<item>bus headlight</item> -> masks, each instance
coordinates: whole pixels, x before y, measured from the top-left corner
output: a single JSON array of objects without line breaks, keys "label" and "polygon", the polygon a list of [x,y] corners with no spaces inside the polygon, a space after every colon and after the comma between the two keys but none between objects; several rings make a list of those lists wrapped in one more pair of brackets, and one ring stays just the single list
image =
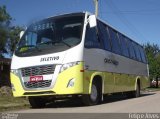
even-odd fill
[{"label": "bus headlight", "polygon": [[11,72],[17,76],[19,77],[19,70],[17,69],[11,69]]},{"label": "bus headlight", "polygon": [[65,64],[63,64],[60,70],[60,73],[65,70],[76,65],[79,65],[80,63],[78,60],[77,62],[73,62]]}]

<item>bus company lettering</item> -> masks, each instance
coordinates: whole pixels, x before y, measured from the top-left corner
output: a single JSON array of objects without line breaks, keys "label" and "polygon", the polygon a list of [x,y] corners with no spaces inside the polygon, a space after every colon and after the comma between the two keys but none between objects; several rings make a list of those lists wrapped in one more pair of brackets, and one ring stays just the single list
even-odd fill
[{"label": "bus company lettering", "polygon": [[40,59],[40,62],[49,61],[59,60],[59,56],[54,56],[56,57],[45,57]]},{"label": "bus company lettering", "polygon": [[111,59],[105,58],[104,61],[105,63],[109,63],[114,65],[118,65],[120,63],[118,61]]}]

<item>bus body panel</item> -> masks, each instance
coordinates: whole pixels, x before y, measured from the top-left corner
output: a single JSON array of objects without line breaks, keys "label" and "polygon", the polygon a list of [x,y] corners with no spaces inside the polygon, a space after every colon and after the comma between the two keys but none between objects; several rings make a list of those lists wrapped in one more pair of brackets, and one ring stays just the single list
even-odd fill
[{"label": "bus body panel", "polygon": [[[91,81],[94,75],[95,74],[100,71],[103,75],[102,78],[104,81],[104,93],[111,93],[120,92],[131,91],[135,90],[136,83],[137,79],[137,76],[140,80],[142,85],[141,84],[141,88],[145,88],[149,86],[149,80],[147,77],[148,74],[147,69],[147,65],[143,63],[127,58],[101,49],[89,49],[85,48],[84,51],[84,55],[85,67],[87,67],[87,70],[84,75],[91,78],[89,78]],[[107,58],[108,62],[103,61]],[[114,64],[115,61],[118,64]]]},{"label": "bus body panel", "polygon": [[135,75],[121,74],[106,72],[90,71],[85,71],[84,76],[84,94],[90,94],[92,82],[94,77],[97,76],[101,76],[103,81],[102,88],[103,86],[103,94],[108,94],[122,92],[135,91],[136,89],[137,80],[139,79],[141,83],[141,89],[145,89],[145,88],[149,87],[149,80],[147,76],[138,76],[138,77]]},{"label": "bus body panel", "polygon": [[83,44],[80,44],[72,48],[65,51],[54,53],[52,53],[44,55],[37,56],[25,57],[18,57],[14,55],[13,56],[12,58],[11,69],[19,69],[19,68],[35,66],[41,65],[58,64],[63,64],[76,61],[82,61],[83,59],[83,50],[80,49],[83,49]]},{"label": "bus body panel", "polygon": [[[82,61],[83,51],[79,49],[83,49],[83,45],[80,44],[66,51],[51,54],[47,55],[36,56],[32,57],[21,57],[13,56],[12,61],[11,70],[18,70],[18,74],[16,75],[12,73],[11,72],[10,78],[11,76],[11,82],[15,89],[15,91],[13,91],[13,95],[16,97],[25,96],[29,96],[28,94],[26,95],[23,94],[26,92],[38,92],[53,91],[53,93],[49,94],[44,94],[39,93],[39,94],[34,93],[30,96],[50,95],[55,95],[74,94],[78,94],[83,93],[83,84],[82,86],[83,80],[83,72],[80,71],[83,70],[83,65],[84,63]],[[49,75],[42,75],[45,81],[49,76],[52,81],[51,86],[46,88],[27,88],[24,86],[24,82],[30,82],[30,75],[26,77],[23,77],[22,74],[22,69],[34,68],[44,66],[51,66],[49,65],[54,65],[55,66],[54,73]],[[63,65],[69,63],[75,62],[77,61],[79,62],[78,65],[71,67],[61,72],[60,71]],[[73,87],[67,88],[68,81],[72,79],[75,78],[75,86]],[[55,60],[51,60],[49,59],[47,60],[47,58],[51,58],[49,57],[56,57]],[[46,58],[46,59],[46,60],[41,61],[42,58]]]},{"label": "bus body panel", "polygon": [[[60,73],[57,78],[54,87],[52,87],[48,89],[39,89],[29,90],[25,90],[22,86],[21,79],[17,76],[15,74],[11,73],[11,78],[12,86],[14,86],[13,94],[15,97],[26,96],[33,96],[50,95],[57,95],[74,94],[82,94],[83,92],[83,62],[80,62],[79,64],[70,68]],[[74,80],[73,88],[68,86],[69,83],[73,78]],[[49,93],[43,94],[43,93],[48,91],[52,91]],[[41,93],[37,93],[39,92],[43,92]],[[12,88],[13,90],[13,87]]]},{"label": "bus body panel", "polygon": [[13,55],[12,59],[12,63],[11,65],[12,69],[19,69],[25,67],[39,66],[42,65],[58,64],[62,64],[65,56],[66,55],[66,51],[65,51],[63,52],[62,52],[51,54],[37,56],[27,57],[18,57],[14,55]]}]

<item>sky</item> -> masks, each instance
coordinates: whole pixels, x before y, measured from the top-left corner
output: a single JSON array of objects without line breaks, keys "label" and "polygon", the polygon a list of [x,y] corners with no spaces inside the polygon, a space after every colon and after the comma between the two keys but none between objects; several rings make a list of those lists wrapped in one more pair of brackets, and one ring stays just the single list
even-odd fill
[{"label": "sky", "polygon": [[[158,44],[160,47],[160,0],[99,0],[99,13],[98,17],[115,28],[119,31],[123,33],[135,41],[141,44],[151,43],[152,44]],[[94,0],[0,0],[0,6],[5,5],[6,6],[9,13],[14,19],[13,21],[13,25],[26,26],[35,21],[40,20],[44,18],[61,14],[74,12],[87,11],[94,13]]]}]

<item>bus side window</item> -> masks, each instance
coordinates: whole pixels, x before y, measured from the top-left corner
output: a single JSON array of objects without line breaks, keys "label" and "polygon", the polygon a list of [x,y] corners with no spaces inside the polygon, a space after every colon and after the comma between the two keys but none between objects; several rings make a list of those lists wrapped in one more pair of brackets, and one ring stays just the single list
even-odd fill
[{"label": "bus side window", "polygon": [[131,40],[127,38],[126,40],[128,40],[128,45],[130,56],[131,59],[136,59],[135,53],[133,48],[134,48]]},{"label": "bus side window", "polygon": [[141,56],[142,62],[147,63],[145,53],[144,49],[141,47],[139,47],[140,52]]},{"label": "bus side window", "polygon": [[91,28],[90,28],[88,24],[87,26],[85,38],[85,45],[84,43],[85,48],[101,48],[101,46],[100,42],[97,37],[96,28],[97,27]]},{"label": "bus side window", "polygon": [[117,54],[121,54],[121,50],[119,41],[118,36],[116,31],[110,28],[109,29],[110,37],[112,44],[112,51]]},{"label": "bus side window", "polygon": [[[33,32],[28,32],[28,34],[25,38],[25,42],[26,40],[25,45],[31,44],[32,45],[36,45],[36,43],[35,39],[37,39],[37,34]],[[28,37],[27,38],[27,36],[28,36]]]},{"label": "bus side window", "polygon": [[127,42],[125,38],[122,34],[119,33],[119,37],[122,51],[122,55],[127,56],[125,57],[129,57],[129,53],[127,45]]},{"label": "bus side window", "polygon": [[108,32],[107,28],[104,24],[99,21],[98,20],[98,25],[99,35],[100,39],[102,39],[104,46],[105,50],[111,51],[111,46]]},{"label": "bus side window", "polygon": [[138,61],[141,61],[141,57],[139,49],[137,44],[135,43],[133,43],[136,55]]}]

